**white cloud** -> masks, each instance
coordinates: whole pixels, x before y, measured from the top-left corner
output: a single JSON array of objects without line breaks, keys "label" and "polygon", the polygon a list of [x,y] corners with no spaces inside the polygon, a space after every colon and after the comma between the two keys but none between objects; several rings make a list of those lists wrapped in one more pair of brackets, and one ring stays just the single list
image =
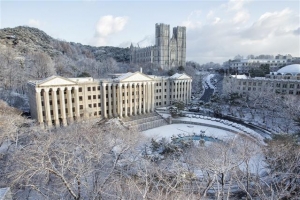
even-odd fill
[{"label": "white cloud", "polygon": [[28,22],[28,25],[32,27],[40,28],[41,24],[39,20],[34,19],[30,19]]},{"label": "white cloud", "polygon": [[108,41],[111,36],[112,35],[122,31],[127,23],[128,21],[128,17],[115,17],[111,15],[108,15],[101,17],[98,21],[96,25],[96,30],[94,38],[93,37],[90,43],[93,45],[100,46],[107,45]]},{"label": "white cloud", "polygon": [[239,11],[243,9],[244,9],[244,4],[250,1],[248,0],[249,1],[243,0],[231,0],[226,4],[228,11]]},{"label": "white cloud", "polygon": [[215,17],[213,24],[216,24],[220,22],[221,18],[217,17]]},{"label": "white cloud", "polygon": [[96,27],[96,31],[98,35],[105,37],[111,34],[122,31],[128,20],[128,18],[126,17],[113,17],[112,15],[109,15],[101,17],[97,23]]},{"label": "white cloud", "polygon": [[249,13],[247,12],[249,11],[243,10],[239,11],[235,14],[235,15],[233,19],[233,21],[235,24],[239,23],[243,23],[247,21],[250,17]]},{"label": "white cloud", "polygon": [[[243,8],[240,4],[233,7],[236,9],[228,12],[227,7],[224,6],[216,12],[217,11],[209,11],[206,16],[206,21],[203,21],[202,25],[192,29],[187,28],[187,52],[188,60],[194,60],[203,63],[212,61],[221,63],[229,59],[231,59],[238,54],[246,56],[250,54],[256,55],[265,54],[271,54],[275,55],[279,53],[284,54],[291,54],[294,56],[299,56],[300,42],[299,36],[300,32],[299,21],[299,14],[288,9],[284,9],[276,12],[268,12],[256,18],[256,19],[252,17],[253,24],[246,23],[251,18],[250,14],[242,13]],[[217,12],[218,18],[213,14]],[[238,8],[242,10],[237,11]]]},{"label": "white cloud", "polygon": [[194,29],[198,27],[202,24],[200,20],[201,18],[201,10],[195,10],[191,12],[188,17],[187,20],[186,20],[182,22],[182,26],[184,26],[188,28],[189,29]]},{"label": "white cloud", "polygon": [[259,40],[263,39],[267,37],[274,37],[282,35],[291,34],[295,31],[295,27],[299,26],[299,16],[295,14],[289,9],[285,9],[279,12],[271,12],[273,13],[268,12],[260,16],[260,18],[251,26],[244,30],[241,34],[242,37],[254,40]]}]

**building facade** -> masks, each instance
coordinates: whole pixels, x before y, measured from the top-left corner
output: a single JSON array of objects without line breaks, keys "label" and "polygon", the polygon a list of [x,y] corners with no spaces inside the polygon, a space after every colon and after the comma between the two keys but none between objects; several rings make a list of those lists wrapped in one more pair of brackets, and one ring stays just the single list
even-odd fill
[{"label": "building facade", "polygon": [[300,95],[300,64],[292,64],[294,65],[289,65],[280,69],[276,72],[272,72],[264,77],[256,77],[252,78],[245,75],[230,75],[225,77],[223,81],[223,94],[237,93],[246,95],[247,94],[269,93],[273,93],[285,95],[287,94],[292,95]]},{"label": "building facade", "polygon": [[191,87],[192,79],[185,74],[175,74],[171,77],[155,76],[149,76],[139,72],[130,73],[115,75],[108,79],[78,78],[65,78],[57,76],[52,76],[46,79],[37,81],[28,81],[28,94],[30,106],[31,116],[38,121],[39,124],[49,126],[65,126],[75,120],[93,118],[102,118],[125,117],[153,112],[156,107],[169,106],[175,101],[182,101],[187,104],[190,100],[191,96]]},{"label": "building facade", "polygon": [[276,58],[258,58],[240,59],[227,61],[223,63],[223,67],[226,69],[230,68],[235,70],[236,71],[240,74],[249,73],[249,70],[253,68],[257,68],[262,65],[267,65],[270,67],[270,71],[277,71],[280,67],[291,64],[291,63],[298,58],[294,57],[290,56],[292,55],[284,55],[286,56],[280,55],[278,55],[274,57]]},{"label": "building facade", "polygon": [[130,58],[130,63],[136,64],[147,63],[151,63],[156,65],[164,69],[171,69],[172,67],[181,66],[186,67],[186,27],[178,26],[173,28],[173,34],[170,39],[170,25],[160,23],[155,25],[155,45],[153,46],[143,48],[135,47],[131,44],[130,49],[131,53]]}]

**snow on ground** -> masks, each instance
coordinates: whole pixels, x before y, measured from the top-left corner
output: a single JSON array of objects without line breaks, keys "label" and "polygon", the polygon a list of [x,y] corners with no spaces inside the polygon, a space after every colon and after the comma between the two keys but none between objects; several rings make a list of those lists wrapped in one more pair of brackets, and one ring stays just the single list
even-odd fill
[{"label": "snow on ground", "polygon": [[[201,132],[201,131],[205,131],[204,135],[222,140],[230,139],[235,137],[237,134],[220,129],[205,126],[186,124],[169,124],[171,125],[167,125],[147,130],[142,133],[147,137],[152,138],[156,140],[161,140],[159,139],[165,138],[170,141],[172,136],[186,136],[195,134],[200,136]],[[265,172],[265,168],[266,164],[263,160],[264,158],[263,154],[259,153],[249,159],[249,170],[251,173],[255,173],[262,174]],[[202,177],[203,175],[201,170],[195,170],[194,173],[195,173],[197,177]],[[244,171],[246,171],[246,167],[245,163],[244,163],[240,165],[240,169]],[[206,141],[205,143],[206,145],[210,143],[211,142]]]},{"label": "snow on ground", "polygon": [[236,136],[236,134],[223,130],[220,129],[197,125],[183,124],[169,124],[171,125],[167,125],[147,130],[143,132],[144,135],[151,138],[158,140],[162,138],[170,139],[172,136],[176,136],[181,135],[181,136],[188,135],[192,135],[195,133],[196,135],[200,135],[202,133],[199,131],[205,131],[204,135],[211,137],[217,138],[221,140],[232,138]]},{"label": "snow on ground", "polygon": [[[265,139],[259,134],[253,130],[244,126],[227,120],[223,120],[218,118],[210,117],[199,115],[190,114],[186,114],[186,117],[175,118],[178,120],[190,122],[195,122],[205,124],[213,125],[221,127],[221,129],[224,128],[232,130],[234,132],[242,133],[243,134],[254,137],[255,138],[262,144],[264,144],[263,140]],[[170,115],[166,113],[160,112],[158,113],[164,118],[168,118]]]},{"label": "snow on ground", "polygon": [[205,81],[211,89],[214,89],[216,87],[211,83],[211,79],[216,75],[214,74],[209,74],[205,79]]}]

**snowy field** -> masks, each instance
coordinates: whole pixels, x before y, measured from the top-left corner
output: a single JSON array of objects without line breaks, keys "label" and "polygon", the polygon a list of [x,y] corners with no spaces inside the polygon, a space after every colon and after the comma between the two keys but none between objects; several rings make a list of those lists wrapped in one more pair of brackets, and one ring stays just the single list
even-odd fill
[{"label": "snowy field", "polygon": [[[201,131],[205,131],[204,135],[210,137],[216,138],[222,140],[231,139],[229,138],[233,138],[238,135],[237,134],[220,129],[205,126],[185,124],[169,124],[171,125],[167,125],[147,130],[143,132],[144,135],[149,138],[153,138],[155,140],[159,140],[163,138],[165,138],[170,141],[172,136],[186,136],[195,134],[200,136],[201,132]],[[253,173],[263,174],[265,170],[264,171],[266,163],[263,161],[264,157],[262,153],[257,153],[256,155],[250,158],[249,163],[249,170],[252,174]],[[197,176],[202,177],[202,171],[200,170],[195,170],[195,174],[197,174]],[[239,166],[241,170],[245,171],[246,167],[245,163],[244,163]],[[210,144],[212,142],[206,142],[206,145]]]},{"label": "snowy field", "polygon": [[144,131],[143,134],[148,137],[158,140],[162,138],[170,139],[173,136],[179,136],[177,135],[183,136],[192,135],[194,134],[199,135],[202,133],[199,131],[205,131],[204,135],[208,136],[209,137],[217,138],[221,140],[232,138],[236,136],[236,134],[220,129],[204,126],[185,124],[169,124],[171,125],[167,125]]}]

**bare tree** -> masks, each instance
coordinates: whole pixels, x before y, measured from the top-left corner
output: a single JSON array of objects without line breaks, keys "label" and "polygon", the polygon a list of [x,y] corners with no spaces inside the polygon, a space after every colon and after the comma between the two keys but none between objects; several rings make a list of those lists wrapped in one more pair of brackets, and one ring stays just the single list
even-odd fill
[{"label": "bare tree", "polygon": [[35,52],[37,53],[32,53],[26,56],[25,63],[26,66],[30,73],[30,78],[40,79],[49,77],[50,76],[55,74],[54,64],[53,64],[52,60],[47,54],[40,52]]},{"label": "bare tree", "polygon": [[135,132],[127,130],[119,124],[114,123],[105,125],[100,127],[87,123],[83,124],[76,124],[56,132],[42,134],[37,138],[30,142],[30,145],[24,147],[15,152],[14,158],[11,164],[18,170],[14,170],[11,175],[11,180],[15,187],[29,188],[35,191],[35,195],[37,195],[41,198],[46,198],[57,199],[62,198],[85,199],[104,198],[108,196],[115,196],[111,187],[114,182],[112,177],[114,176],[118,164],[123,155],[133,149],[138,138]]}]

